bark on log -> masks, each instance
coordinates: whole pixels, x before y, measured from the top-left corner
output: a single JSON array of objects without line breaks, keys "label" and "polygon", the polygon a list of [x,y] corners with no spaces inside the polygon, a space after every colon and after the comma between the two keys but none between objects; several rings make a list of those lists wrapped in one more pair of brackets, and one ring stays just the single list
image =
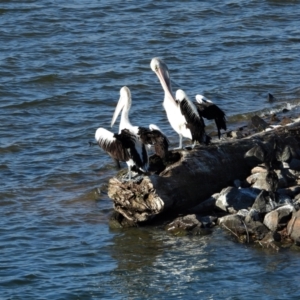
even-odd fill
[{"label": "bark on log", "polygon": [[[294,123],[271,131],[259,133],[246,138],[230,141],[221,142],[207,146],[200,146],[190,151],[185,150],[180,151],[181,157],[179,161],[166,167],[159,175],[154,174],[144,177],[142,181],[138,182],[123,182],[116,177],[109,180],[108,189],[108,194],[114,203],[114,209],[128,219],[134,222],[141,222],[149,220],[161,213],[168,212],[184,213],[186,209],[190,208],[200,203],[208,198],[213,194],[219,192],[224,188],[232,184],[235,179],[243,180],[249,175],[252,168],[257,165],[258,161],[253,159],[245,159],[245,153],[258,143],[266,141],[275,136],[293,149],[299,147],[300,137],[300,120]],[[298,152],[297,148],[294,152]]]}]

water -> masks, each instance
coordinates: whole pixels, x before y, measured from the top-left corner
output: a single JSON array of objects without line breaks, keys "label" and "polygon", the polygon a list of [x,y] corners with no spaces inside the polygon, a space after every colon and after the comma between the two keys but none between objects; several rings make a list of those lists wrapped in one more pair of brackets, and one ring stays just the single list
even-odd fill
[{"label": "water", "polygon": [[[0,1],[0,39],[1,43],[0,64],[0,178],[1,182],[0,193],[0,299],[187,299],[299,299],[299,253],[295,251],[272,252],[238,244],[219,228],[212,235],[201,237],[172,237],[162,229],[151,227],[112,231],[107,224],[113,206],[107,196],[95,191],[117,172],[110,158],[97,147],[88,147],[88,141],[93,140],[95,130],[100,126],[108,128],[122,86],[126,85],[132,90],[133,104],[131,115],[137,125],[156,123],[169,137],[173,145],[177,146],[178,138],[169,125],[162,107],[163,90],[149,65],[152,58],[159,56],[168,64],[174,89],[183,88],[193,100],[195,93],[205,94],[226,111],[230,123],[246,121],[250,114],[276,111],[288,106],[298,107],[300,93],[299,82],[300,34],[299,1],[140,1],[31,1]],[[275,103],[267,103],[268,91],[279,100]]]}]

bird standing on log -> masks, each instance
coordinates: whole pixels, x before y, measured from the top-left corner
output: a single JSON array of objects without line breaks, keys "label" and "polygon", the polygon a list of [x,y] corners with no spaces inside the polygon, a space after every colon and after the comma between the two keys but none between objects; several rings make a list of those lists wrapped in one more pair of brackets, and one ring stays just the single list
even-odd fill
[{"label": "bird standing on log", "polygon": [[167,159],[168,152],[169,142],[166,136],[160,131],[159,127],[151,123],[148,128],[137,126],[132,125],[129,119],[129,111],[131,107],[132,101],[130,89],[126,85],[120,89],[120,98],[115,110],[112,120],[111,125],[112,127],[121,112],[121,117],[119,127],[119,131],[120,133],[123,129],[127,129],[134,133],[140,140],[144,144],[150,146],[154,146],[155,153],[163,159]]},{"label": "bird standing on log", "polygon": [[224,112],[215,104],[213,102],[202,95],[198,94],[195,98],[196,98],[196,105],[199,115],[206,119],[210,120],[214,119],[217,127],[219,140],[221,136],[221,129],[227,130],[226,121],[226,116]]},{"label": "bird standing on log", "polygon": [[[170,124],[174,130],[178,133],[179,137],[179,147],[175,149],[182,149],[182,141],[183,137],[187,138],[191,140],[200,142],[207,141],[203,123],[200,118],[195,108],[189,105],[192,103],[189,101],[184,101],[185,112],[188,112],[188,116],[183,113],[181,108],[180,101],[176,101],[173,95],[169,71],[167,66],[161,59],[157,58],[153,58],[151,61],[150,66],[152,70],[157,76],[160,81],[162,87],[164,91],[164,97],[163,106],[166,112]],[[191,127],[194,131],[198,130],[197,138],[192,134]]]},{"label": "bird standing on log", "polygon": [[109,131],[104,128],[98,128],[95,133],[95,138],[99,146],[111,156],[111,157],[119,162],[120,161],[126,162],[128,166],[128,179],[131,180],[132,176],[131,170],[134,165],[139,169],[144,172],[148,169],[148,155],[144,144],[140,141],[139,137],[129,130],[124,128],[120,133],[114,133]]},{"label": "bird standing on log", "polygon": [[[133,166],[142,171],[142,172],[146,172],[148,168],[148,154],[145,145],[138,134],[138,128],[131,125],[128,118],[128,111],[130,107],[131,101],[130,97],[130,102],[127,106],[128,110],[124,109],[121,118],[119,132],[115,133],[109,131],[104,128],[98,128],[95,133],[95,138],[99,146],[111,156],[115,160],[118,162],[121,161],[126,162],[128,167],[128,179],[131,180],[132,178],[132,173],[131,171]],[[112,119],[111,125],[112,127],[117,118],[119,113],[123,108],[127,98],[130,96],[130,92],[127,87],[123,87],[120,91],[120,98]]]},{"label": "bird standing on log", "polygon": [[195,146],[196,142],[208,144],[209,143],[211,138],[205,134],[205,129],[204,131],[205,126],[204,122],[201,116],[199,115],[195,106],[189,99],[185,92],[180,89],[176,91],[176,101],[178,101],[181,112],[184,116],[187,122],[186,127],[190,130],[192,138],[193,146]]}]

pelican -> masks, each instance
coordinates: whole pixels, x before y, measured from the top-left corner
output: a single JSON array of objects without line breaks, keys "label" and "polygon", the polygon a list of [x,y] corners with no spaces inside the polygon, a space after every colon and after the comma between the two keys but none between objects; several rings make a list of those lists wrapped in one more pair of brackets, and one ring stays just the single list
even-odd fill
[{"label": "pelican", "polygon": [[161,131],[157,125],[151,124],[149,125],[149,129],[144,127],[134,126],[131,123],[129,119],[129,111],[131,107],[132,101],[130,89],[126,86],[123,86],[120,90],[120,97],[117,105],[112,119],[111,126],[112,127],[121,112],[121,117],[119,127],[119,134],[123,129],[127,129],[138,137],[143,144],[150,146],[154,146],[155,153],[163,159],[167,158],[169,142],[167,138]]},{"label": "pelican", "polygon": [[221,129],[227,130],[225,113],[216,105],[210,100],[203,96],[204,95],[197,94],[195,98],[197,102],[196,105],[199,115],[209,120],[210,120],[214,119],[217,127],[219,140],[221,136]]},{"label": "pelican", "polygon": [[190,130],[192,138],[192,142],[195,144],[197,140],[200,143],[209,143],[210,139],[205,133],[204,129],[205,127],[204,122],[201,116],[199,116],[197,110],[195,106],[189,99],[185,92],[180,89],[176,91],[176,99],[179,103],[180,109],[186,120],[186,127]]},{"label": "pelican", "polygon": [[[151,61],[150,66],[152,70],[157,76],[159,80],[164,91],[164,97],[163,106],[165,110],[170,124],[174,130],[178,133],[179,137],[179,147],[175,149],[182,149],[182,141],[183,137],[187,138],[195,142],[197,141],[201,144],[205,139],[206,143],[207,141],[204,128],[204,124],[191,101],[183,101],[184,105],[180,105],[181,101],[176,101],[173,95],[169,71],[167,66],[161,59],[157,58],[153,58]],[[186,113],[182,112],[181,106],[184,106]],[[196,130],[199,133],[195,134]]]},{"label": "pelican", "polygon": [[95,133],[95,138],[99,146],[105,151],[114,159],[118,161],[122,161],[127,163],[128,169],[128,179],[131,180],[132,176],[131,168],[135,166],[142,171],[146,172],[148,165],[148,157],[147,152],[144,145],[134,133],[127,129],[123,129],[120,133],[113,133],[108,130],[104,128],[98,128]]}]

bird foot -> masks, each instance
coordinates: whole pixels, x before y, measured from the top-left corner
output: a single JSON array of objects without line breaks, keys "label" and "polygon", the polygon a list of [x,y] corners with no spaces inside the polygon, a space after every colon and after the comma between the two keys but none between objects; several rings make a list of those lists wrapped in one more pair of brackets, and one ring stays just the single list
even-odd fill
[{"label": "bird foot", "polygon": [[125,175],[121,177],[121,182],[125,183],[126,182],[133,182],[138,183],[142,181],[143,179],[143,175],[139,175],[138,173],[132,172],[131,176],[128,174]]},{"label": "bird foot", "polygon": [[132,179],[133,182],[138,183],[139,183],[143,180],[144,176],[142,175],[138,175],[133,178]]},{"label": "bird foot", "polygon": [[194,144],[190,145],[188,145],[183,148],[186,150],[193,150],[194,149],[196,145]]}]

